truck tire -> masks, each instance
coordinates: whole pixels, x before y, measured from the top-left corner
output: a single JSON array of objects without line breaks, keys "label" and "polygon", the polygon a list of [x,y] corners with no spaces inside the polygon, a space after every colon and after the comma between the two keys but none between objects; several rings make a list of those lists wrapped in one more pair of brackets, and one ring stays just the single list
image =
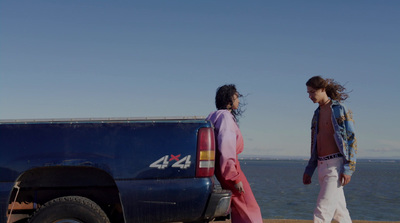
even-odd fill
[{"label": "truck tire", "polygon": [[110,223],[109,219],[102,209],[94,202],[89,199],[83,197],[75,196],[67,196],[54,199],[46,203],[35,212],[30,219],[28,223],[61,223],[65,222],[72,223]]}]

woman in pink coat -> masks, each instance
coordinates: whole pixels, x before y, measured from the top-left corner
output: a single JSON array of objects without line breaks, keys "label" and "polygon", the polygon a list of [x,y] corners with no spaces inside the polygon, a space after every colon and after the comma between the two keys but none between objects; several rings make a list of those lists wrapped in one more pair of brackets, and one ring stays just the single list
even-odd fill
[{"label": "woman in pink coat", "polygon": [[209,120],[214,124],[217,144],[217,153],[215,174],[222,187],[222,188],[232,190],[232,196],[231,213],[232,223],[263,223],[260,210],[249,184],[245,176],[240,167],[238,156],[243,150],[244,146],[242,135],[237,124],[237,116],[241,115],[241,110],[239,108],[239,97],[241,96],[237,91],[235,85],[225,85],[218,88],[215,99],[217,111],[211,113],[207,118]]}]

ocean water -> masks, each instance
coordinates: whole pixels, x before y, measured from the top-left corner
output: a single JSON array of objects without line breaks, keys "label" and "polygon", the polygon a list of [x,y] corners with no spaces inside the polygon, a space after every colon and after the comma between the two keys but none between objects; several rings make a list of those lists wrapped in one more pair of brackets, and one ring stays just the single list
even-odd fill
[{"label": "ocean water", "polygon": [[[265,219],[298,219],[311,220],[319,190],[319,186],[317,176],[317,169],[313,176],[311,185],[303,185],[302,180],[304,169],[307,164],[307,160],[241,160],[241,166],[248,180]],[[353,175],[350,183],[344,187],[347,204],[351,217],[355,220],[382,221],[400,221],[400,160],[391,161],[385,160],[358,160],[355,173]]]}]

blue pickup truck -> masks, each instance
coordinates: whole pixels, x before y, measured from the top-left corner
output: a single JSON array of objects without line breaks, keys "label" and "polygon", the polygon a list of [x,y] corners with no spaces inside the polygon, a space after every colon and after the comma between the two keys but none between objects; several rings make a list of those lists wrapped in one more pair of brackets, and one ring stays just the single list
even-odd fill
[{"label": "blue pickup truck", "polygon": [[218,188],[214,177],[215,141],[212,123],[202,118],[190,117],[188,118],[138,118],[27,120],[0,120],[0,223],[24,222],[37,223],[57,222],[92,223],[201,222],[207,222],[219,217],[228,215],[232,192]]}]

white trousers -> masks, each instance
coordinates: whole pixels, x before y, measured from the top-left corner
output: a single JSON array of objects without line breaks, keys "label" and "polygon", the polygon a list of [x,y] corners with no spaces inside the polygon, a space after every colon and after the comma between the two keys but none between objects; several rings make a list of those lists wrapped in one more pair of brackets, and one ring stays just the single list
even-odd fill
[{"label": "white trousers", "polygon": [[332,219],[336,220],[340,223],[352,223],[349,212],[347,209],[343,188],[343,186],[341,186],[340,177],[343,165],[343,157],[322,161],[318,161],[318,175],[320,187],[320,190],[317,201],[317,205],[314,211],[314,223],[331,223]]}]

